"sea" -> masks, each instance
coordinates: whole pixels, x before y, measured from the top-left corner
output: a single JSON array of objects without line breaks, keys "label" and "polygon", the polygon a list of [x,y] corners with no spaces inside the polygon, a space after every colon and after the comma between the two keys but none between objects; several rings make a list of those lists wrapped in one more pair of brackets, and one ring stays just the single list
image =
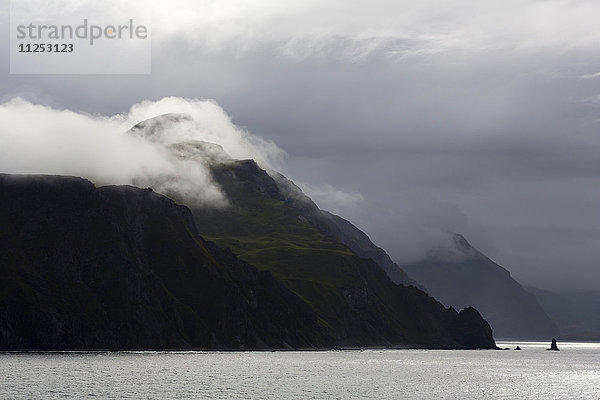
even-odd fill
[{"label": "sea", "polygon": [[[38,353],[0,353],[0,399],[303,399],[486,399],[490,398],[513,399],[600,399],[600,343],[558,343],[560,352],[546,351],[550,342],[497,341],[497,346],[511,350],[387,350],[248,352],[60,352]],[[518,345],[522,350],[513,350]]]}]

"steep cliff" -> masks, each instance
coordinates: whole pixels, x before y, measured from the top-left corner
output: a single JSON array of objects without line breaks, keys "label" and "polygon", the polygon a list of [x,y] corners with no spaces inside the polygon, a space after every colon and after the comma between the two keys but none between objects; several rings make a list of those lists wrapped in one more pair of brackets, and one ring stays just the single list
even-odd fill
[{"label": "steep cliff", "polygon": [[304,302],[265,272],[260,271],[198,236],[190,211],[151,190],[120,186],[96,188],[88,181],[71,177],[0,175],[0,349],[87,349],[252,348],[321,347],[331,345],[332,341],[317,324],[316,316]]},{"label": "steep cliff", "polygon": [[[409,346],[455,348],[495,348],[490,328],[475,309],[447,309],[419,289],[394,284],[374,261],[358,257],[343,245],[327,238],[285,206],[284,201],[251,196],[228,210],[195,210],[195,218],[204,231],[234,229],[240,236],[216,237],[222,244],[239,243],[233,247],[242,259],[199,236],[190,210],[149,189],[120,186],[95,188],[89,181],[73,177],[0,175],[0,350],[97,349],[190,349],[327,348],[339,346]],[[291,243],[278,235],[284,232],[290,233]],[[268,179],[268,174],[252,175],[255,179]],[[253,184],[251,194],[265,187]],[[256,260],[258,269],[246,262]],[[243,163],[241,174],[249,167]]]},{"label": "steep cliff", "polygon": [[[232,160],[212,164],[213,178],[221,185],[231,207],[217,209],[191,208],[201,234],[232,251],[242,259],[262,270],[269,271],[288,288],[304,300],[318,314],[320,323],[340,346],[398,346],[407,345],[431,347],[495,347],[489,327],[476,311],[467,312],[468,318],[452,309],[447,309],[420,289],[394,283],[375,259],[385,252],[372,244],[363,233],[354,244],[339,237],[352,238],[345,232],[339,233],[333,232],[338,221],[330,222],[336,217],[320,210],[298,190],[291,191],[282,185],[280,176],[268,173],[251,160]],[[368,242],[367,250],[361,251],[359,245]]]}]

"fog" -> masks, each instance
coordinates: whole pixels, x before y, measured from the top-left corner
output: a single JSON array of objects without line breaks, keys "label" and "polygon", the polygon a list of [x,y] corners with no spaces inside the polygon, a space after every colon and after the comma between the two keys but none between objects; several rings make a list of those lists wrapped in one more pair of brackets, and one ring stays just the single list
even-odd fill
[{"label": "fog", "polygon": [[[158,103],[165,97],[212,100],[202,104],[218,104],[221,111],[203,119],[201,125],[230,121],[229,130],[236,140],[220,138],[226,144],[249,135],[249,146],[229,146],[234,157],[264,157],[263,164],[278,169],[299,184],[319,205],[352,220],[400,262],[418,258],[443,239],[445,231],[457,232],[509,270],[520,282],[551,289],[593,289],[599,285],[600,229],[597,210],[600,204],[600,143],[599,130],[600,100],[600,31],[596,29],[600,5],[593,1],[381,1],[376,4],[364,1],[297,2],[179,1],[152,3],[153,74],[146,76],[9,76],[6,61],[0,67],[0,92],[4,102],[19,96],[31,102],[102,120],[136,111],[132,104]],[[135,146],[141,167],[154,156],[154,146]],[[143,2],[132,1],[119,13],[138,10]],[[0,47],[7,58],[7,42],[3,38]],[[135,164],[123,171],[135,176]],[[155,112],[149,109],[148,114],[136,114],[139,120]],[[174,168],[168,159],[165,168]]]},{"label": "fog", "polygon": [[[275,144],[253,135],[234,125],[224,111],[213,101],[169,97],[155,102],[147,101],[133,105],[127,113],[109,116],[54,109],[50,107],[34,104],[21,98],[16,98],[0,105],[0,144],[0,171],[7,173],[59,174],[80,176],[89,179],[98,185],[119,184],[147,185],[164,194],[176,194],[190,203],[220,207],[227,205],[227,200],[218,186],[212,180],[208,165],[209,159],[202,153],[199,158],[186,158],[171,145],[199,141],[219,144],[228,155],[237,158],[255,158],[263,168],[276,168],[284,153]],[[158,132],[152,135],[142,128],[138,134],[131,133],[130,128],[142,121],[171,113],[180,113],[186,117],[182,120],[161,119],[162,123]]]}]

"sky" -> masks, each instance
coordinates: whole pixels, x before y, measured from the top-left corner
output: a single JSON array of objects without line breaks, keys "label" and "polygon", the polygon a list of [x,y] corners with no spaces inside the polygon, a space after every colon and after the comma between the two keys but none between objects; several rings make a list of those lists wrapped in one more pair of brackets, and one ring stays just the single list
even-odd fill
[{"label": "sky", "polygon": [[[600,5],[597,1],[521,0],[321,1],[283,2],[275,0],[155,1],[131,1],[103,11],[119,16],[151,11],[152,73],[148,75],[9,75],[8,45],[8,1],[0,0],[0,24],[4,32],[0,40],[0,103],[5,111],[29,109],[74,112],[74,120],[97,127],[120,116],[133,123],[135,107],[176,112],[190,104],[213,104],[226,132],[238,131],[262,143],[256,157],[264,156],[264,145],[271,150],[265,162],[291,177],[322,207],[353,221],[400,263],[418,259],[440,240],[440,232],[458,232],[523,283],[549,289],[590,290],[600,286],[600,51],[600,31],[597,27]],[[155,156],[133,147],[147,162]],[[94,2],[71,0],[84,8]],[[0,146],[9,149],[6,134]],[[30,125],[43,132],[46,124]]]}]

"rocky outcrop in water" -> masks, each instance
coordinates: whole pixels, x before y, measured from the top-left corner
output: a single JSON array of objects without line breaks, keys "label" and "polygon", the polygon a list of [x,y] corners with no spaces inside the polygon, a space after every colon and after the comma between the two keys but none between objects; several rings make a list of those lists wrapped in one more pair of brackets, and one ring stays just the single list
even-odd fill
[{"label": "rocky outcrop in water", "polygon": [[557,348],[557,343],[555,338],[552,338],[551,345],[547,350],[552,351],[559,351],[558,346]]}]

